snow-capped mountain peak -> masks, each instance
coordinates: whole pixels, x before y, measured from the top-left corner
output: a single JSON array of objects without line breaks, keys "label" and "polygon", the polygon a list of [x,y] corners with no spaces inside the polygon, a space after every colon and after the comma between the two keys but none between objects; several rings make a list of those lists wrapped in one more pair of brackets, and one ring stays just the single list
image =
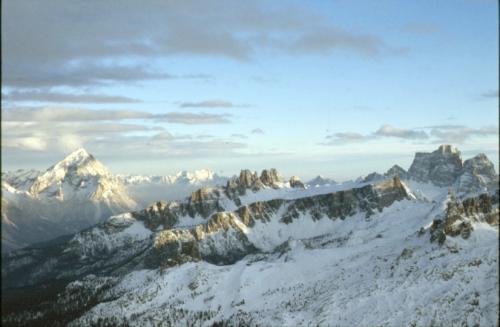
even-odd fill
[{"label": "snow-capped mountain peak", "polygon": [[76,187],[84,186],[88,181],[88,177],[103,177],[110,178],[111,176],[110,172],[105,167],[83,148],[80,148],[67,156],[62,160],[50,168],[44,173],[37,177],[37,178],[29,190],[33,195],[37,195],[49,189],[57,188],[63,184],[70,184]]},{"label": "snow-capped mountain peak", "polygon": [[97,160],[89,153],[84,149],[80,148],[70,154],[57,164],[54,166],[54,170],[65,169],[76,169],[80,174],[93,175],[99,175],[101,176],[110,175],[110,172]]},{"label": "snow-capped mountain peak", "polygon": [[[109,172],[107,168],[84,149],[78,149],[42,173],[34,171],[20,171],[2,174],[2,205],[2,213],[18,226],[2,233],[2,251],[5,239],[9,239],[9,249],[75,232],[102,221],[112,215],[137,209],[137,203],[130,196],[127,190],[121,182]],[[9,182],[13,181],[14,185]]]},{"label": "snow-capped mountain peak", "polygon": [[84,160],[86,160],[91,157],[93,158],[91,154],[85,149],[83,148],[79,148],[71,153],[63,159],[63,162],[80,162]]}]

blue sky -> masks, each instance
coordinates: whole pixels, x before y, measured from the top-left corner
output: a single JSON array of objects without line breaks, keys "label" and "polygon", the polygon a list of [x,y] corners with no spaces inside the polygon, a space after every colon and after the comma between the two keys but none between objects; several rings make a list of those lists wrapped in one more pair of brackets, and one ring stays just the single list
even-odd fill
[{"label": "blue sky", "polygon": [[157,1],[104,2],[52,1],[48,3],[2,1],[2,171],[23,168],[46,168],[72,150],[82,145],[116,173],[168,174],[184,169],[208,168],[227,175],[237,173],[241,168],[260,169],[276,166],[286,176],[295,174],[307,179],[319,174],[343,180],[376,171],[384,171],[397,162],[407,169],[415,151],[432,151],[441,143],[450,143],[462,150],[464,159],[483,151],[498,165],[498,5],[496,1],[343,1],[235,2],[229,1],[179,2]]}]

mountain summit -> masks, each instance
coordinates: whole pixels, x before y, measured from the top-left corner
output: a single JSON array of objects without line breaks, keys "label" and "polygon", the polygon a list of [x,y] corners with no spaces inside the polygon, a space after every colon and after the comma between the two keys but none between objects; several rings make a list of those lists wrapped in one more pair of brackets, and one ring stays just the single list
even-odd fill
[{"label": "mountain summit", "polygon": [[57,189],[64,184],[68,184],[74,187],[81,187],[85,185],[85,179],[92,177],[105,177],[107,178],[111,176],[110,172],[98,161],[84,149],[80,148],[70,154],[62,160],[50,168],[44,173],[37,177],[37,178],[29,190],[33,195],[45,194],[50,196],[56,194]]},{"label": "mountain summit", "polygon": [[462,167],[462,159],[460,151],[451,145],[441,145],[438,149],[430,153],[417,152],[408,173],[415,180],[423,182],[432,182],[436,185],[441,186],[448,186],[452,184],[460,174]]},{"label": "mountain summit", "polygon": [[[31,185],[23,192],[13,192],[2,185],[2,194],[11,194],[2,204],[2,241],[2,251],[7,250],[4,246],[4,240],[9,240],[9,249],[19,247],[53,238],[65,234],[73,233],[102,221],[112,215],[137,209],[137,204],[128,194],[122,183],[110,173],[106,167],[85,150],[81,148],[71,153],[62,160],[34,178]],[[19,181],[19,185],[27,184]]]},{"label": "mountain summit", "polygon": [[408,177],[416,181],[430,183],[442,187],[455,185],[459,192],[465,192],[487,188],[495,185],[498,181],[498,176],[495,172],[493,163],[489,160],[485,154],[479,154],[468,160],[462,161],[461,152],[456,148],[450,145],[441,145],[438,149],[430,153],[419,152],[415,154],[415,157],[408,172]]}]

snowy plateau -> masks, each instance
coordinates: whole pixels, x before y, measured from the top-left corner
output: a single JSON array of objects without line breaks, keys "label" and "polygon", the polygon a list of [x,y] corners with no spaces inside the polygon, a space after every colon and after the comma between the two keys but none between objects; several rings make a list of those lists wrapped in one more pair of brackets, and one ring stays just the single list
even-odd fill
[{"label": "snowy plateau", "polygon": [[[68,236],[13,249],[2,254],[2,325],[9,326],[498,326],[499,304],[499,199],[498,176],[491,161],[482,153],[464,161],[459,150],[449,145],[443,145],[430,153],[417,153],[408,171],[396,165],[384,173],[374,173],[342,184],[321,176],[303,184],[295,175],[286,180],[274,169],[263,170],[260,175],[247,169],[228,179],[210,171],[184,172],[171,176],[137,176],[113,175],[82,148],[45,172],[23,171],[2,174],[2,247],[4,243],[4,226],[11,226],[10,242],[24,230],[71,224],[74,232]],[[51,218],[39,217],[42,210],[64,212]],[[86,213],[85,222],[73,223],[78,214]],[[34,210],[39,203],[50,203],[50,209]],[[100,208],[108,217],[102,218],[94,210],[81,208]],[[177,187],[176,197],[163,196]]]}]

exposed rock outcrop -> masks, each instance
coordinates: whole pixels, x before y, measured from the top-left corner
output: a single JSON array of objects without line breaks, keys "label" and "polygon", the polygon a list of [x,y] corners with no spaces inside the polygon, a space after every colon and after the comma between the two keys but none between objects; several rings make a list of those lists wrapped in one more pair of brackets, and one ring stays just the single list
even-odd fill
[{"label": "exposed rock outcrop", "polygon": [[305,187],[305,186],[302,182],[299,177],[295,176],[292,176],[289,181],[290,187],[295,188],[300,188],[304,189]]},{"label": "exposed rock outcrop", "polygon": [[439,148],[431,153],[417,152],[408,173],[409,177],[418,181],[425,182],[431,182],[438,186],[449,186],[453,184],[462,171],[462,160],[460,151],[451,145],[441,145]]},{"label": "exposed rock outcrop", "polygon": [[281,177],[276,169],[273,168],[269,170],[264,169],[261,174],[260,179],[261,182],[265,185],[270,187],[277,188],[277,183],[282,181]]},{"label": "exposed rock outcrop", "polygon": [[493,163],[488,158],[485,154],[479,154],[472,158],[464,161],[461,174],[458,178],[456,184],[458,192],[478,191],[482,191],[498,186],[498,176],[495,171]]},{"label": "exposed rock outcrop", "polygon": [[367,218],[374,214],[375,210],[379,211],[397,201],[402,200],[408,197],[405,186],[401,182],[398,177],[380,183],[343,191],[292,200],[277,199],[257,202],[241,207],[236,212],[218,212],[212,215],[207,222],[194,227],[164,230],[157,234],[152,248],[147,257],[147,266],[153,268],[160,266],[168,267],[189,261],[203,260],[217,264],[228,264],[240,259],[245,255],[256,252],[259,246],[248,239],[245,229],[254,227],[257,221],[265,224],[274,219],[279,219],[280,223],[289,224],[303,216],[311,216],[315,221],[324,217],[334,220],[339,218],[344,219],[357,213],[365,213]]},{"label": "exposed rock outcrop", "polygon": [[467,239],[473,230],[473,222],[485,222],[493,226],[498,226],[499,220],[499,209],[493,207],[492,203],[496,201],[497,194],[492,195],[484,194],[478,196],[465,199],[461,201],[456,199],[454,195],[452,195],[443,218],[434,219],[430,229],[431,233],[431,241],[436,241],[441,244],[446,240],[446,236],[455,237],[460,235],[462,238]]},{"label": "exposed rock outcrop", "polygon": [[146,266],[151,268],[162,267],[168,267],[190,261],[204,260],[216,264],[231,264],[248,254],[256,252],[256,249],[246,236],[242,229],[243,225],[234,213],[228,212],[218,212],[211,217],[206,223],[198,225],[194,228],[186,229],[165,230],[157,234],[152,248],[149,252],[146,258]]},{"label": "exposed rock outcrop", "polygon": [[202,188],[197,191],[193,192],[191,196],[186,202],[176,201],[158,201],[147,208],[143,210],[132,213],[133,217],[144,222],[149,229],[154,230],[161,226],[165,229],[172,227],[179,222],[180,217],[187,216],[194,218],[197,216],[204,218],[208,218],[215,212],[225,210],[220,203],[221,192],[216,188]]},{"label": "exposed rock outcrop", "polygon": [[239,200],[238,197],[246,194],[247,190],[257,191],[265,187],[270,187],[275,189],[279,188],[278,183],[282,181],[281,175],[274,168],[269,170],[265,169],[262,171],[260,177],[257,174],[257,172],[252,172],[247,169],[241,171],[239,177],[231,179],[227,183],[225,188],[225,192],[228,197],[232,199],[238,204]]}]

